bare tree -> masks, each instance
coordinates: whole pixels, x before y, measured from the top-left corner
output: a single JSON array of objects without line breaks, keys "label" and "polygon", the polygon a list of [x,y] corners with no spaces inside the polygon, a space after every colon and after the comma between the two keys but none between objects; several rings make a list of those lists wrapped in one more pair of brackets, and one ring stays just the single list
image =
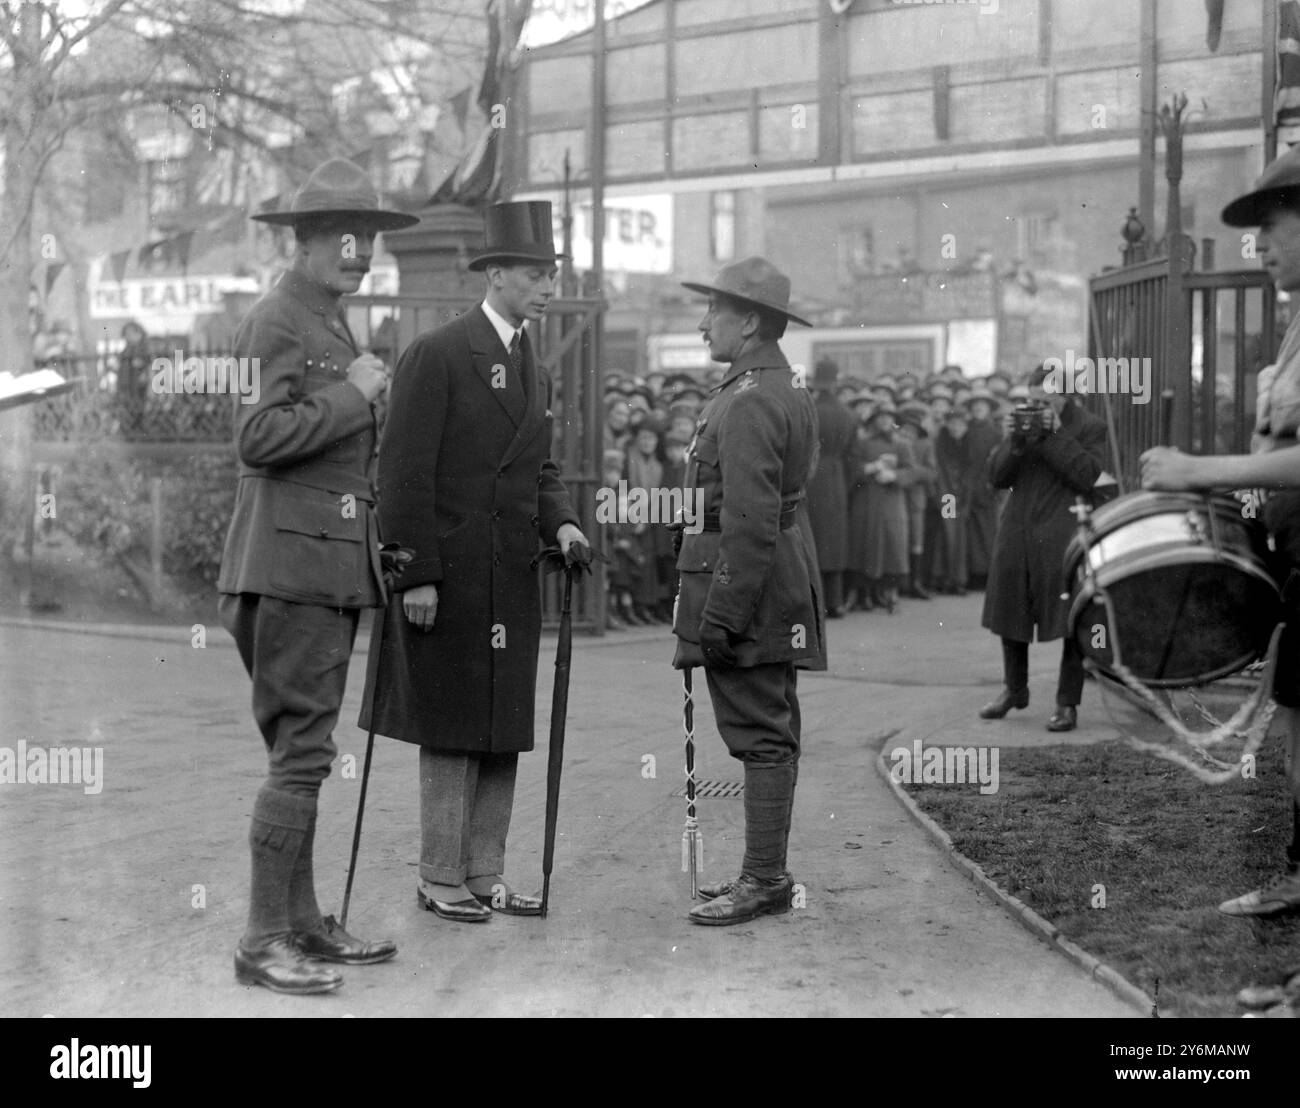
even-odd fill
[{"label": "bare tree", "polygon": [[[201,133],[209,151],[219,148],[289,163],[314,163],[329,155],[355,152],[364,136],[340,114],[333,94],[341,82],[356,76],[371,83],[366,92],[399,116],[449,96],[479,70],[484,49],[483,0],[88,0],[74,6],[51,0],[0,0],[0,343],[7,368],[18,370],[32,365],[29,295],[35,261],[50,257],[51,233],[33,225],[38,201],[50,187],[51,164],[70,137],[119,128],[135,109],[163,105]],[[21,542],[35,512],[30,407],[0,413],[0,556],[25,600],[30,581]]]}]

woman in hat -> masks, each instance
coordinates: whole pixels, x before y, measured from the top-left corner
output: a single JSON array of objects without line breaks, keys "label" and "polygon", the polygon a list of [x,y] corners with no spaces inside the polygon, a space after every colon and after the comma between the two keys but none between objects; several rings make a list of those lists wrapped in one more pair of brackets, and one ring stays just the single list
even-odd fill
[{"label": "woman in hat", "polygon": [[[672,536],[662,521],[654,522],[644,519],[634,524],[632,529],[639,556],[640,580],[632,597],[631,612],[624,611],[624,617],[633,616],[629,621],[651,625],[663,623],[670,612],[671,601],[669,591],[671,580],[662,575],[663,559],[673,560]],[[640,496],[644,504],[656,503],[661,489],[665,488],[663,455],[661,449],[662,428],[655,416],[647,416],[638,428],[627,451],[624,473],[629,496]],[[665,612],[664,605],[669,604],[669,612]]]},{"label": "woman in hat", "polygon": [[834,391],[838,375],[838,366],[831,359],[821,359],[816,363],[812,382],[818,418],[819,436],[819,458],[816,470],[807,485],[806,498],[823,586],[824,607],[829,618],[837,618],[843,615],[843,575],[848,566],[848,490],[846,474],[856,441],[858,422],[854,414],[837,397]]},{"label": "woman in hat", "polygon": [[978,468],[971,460],[967,436],[968,418],[965,408],[953,408],[947,412],[935,438],[935,460],[936,474],[935,495],[930,514],[930,527],[934,540],[930,546],[929,578],[933,588],[948,594],[965,595],[967,578],[966,531],[971,485]]},{"label": "woman in hat", "polygon": [[632,436],[630,425],[631,417],[631,408],[621,396],[617,399],[613,399],[607,404],[604,432],[604,448],[608,450],[625,450]]},{"label": "woman in hat", "polygon": [[856,607],[861,611],[880,605],[892,614],[896,605],[898,581],[908,573],[907,505],[903,487],[899,482],[900,473],[909,471],[913,463],[910,448],[895,434],[895,409],[888,404],[877,407],[866,430],[860,437],[853,459],[855,479],[850,495],[850,566],[857,576],[858,598]]},{"label": "woman in hat", "polygon": [[924,582],[925,546],[925,523],[928,505],[933,494],[936,475],[933,444],[926,426],[928,412],[923,404],[913,403],[900,408],[897,436],[912,450],[913,468],[900,472],[900,484],[904,487],[908,522],[908,581],[901,594],[907,597],[925,600],[931,599]]}]

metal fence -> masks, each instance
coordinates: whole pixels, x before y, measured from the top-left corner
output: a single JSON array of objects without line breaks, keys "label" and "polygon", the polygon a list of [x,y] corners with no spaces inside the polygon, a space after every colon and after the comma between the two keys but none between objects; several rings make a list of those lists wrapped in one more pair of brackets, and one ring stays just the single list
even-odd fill
[{"label": "metal fence", "polygon": [[[55,367],[66,376],[81,378],[84,387],[34,406],[37,464],[57,462],[86,442],[106,442],[125,445],[134,457],[156,461],[179,449],[232,448],[235,412],[241,399],[236,395],[147,389],[117,390],[115,376],[116,360],[110,357],[69,360]],[[553,457],[572,496],[585,532],[599,550],[603,529],[594,522],[596,491],[600,482],[603,428],[599,413],[601,323],[604,301],[574,298],[553,300],[542,322],[530,329],[539,358],[555,381]],[[467,299],[402,296],[349,297],[347,304],[349,323],[359,343],[393,365],[399,353],[419,334],[461,314],[476,302]],[[576,586],[573,596],[574,627],[603,635],[605,625],[605,567],[597,561],[593,574]],[[543,580],[543,620],[548,626],[558,624],[561,599],[559,575]],[[205,358],[224,357],[220,352],[202,351]]]},{"label": "metal fence", "polygon": [[1098,390],[1086,400],[1086,406],[1109,421],[1118,458],[1122,491],[1137,489],[1140,453],[1161,442],[1198,453],[1246,452],[1254,420],[1255,374],[1274,357],[1279,341],[1275,291],[1267,274],[1260,269],[1215,271],[1212,239],[1201,244],[1201,270],[1192,268],[1196,251],[1190,238],[1174,235],[1167,255],[1106,272],[1090,281],[1089,357],[1100,366],[1100,359],[1126,359],[1131,382],[1135,359],[1147,375],[1148,393],[1105,391],[1105,373],[1098,374]]}]

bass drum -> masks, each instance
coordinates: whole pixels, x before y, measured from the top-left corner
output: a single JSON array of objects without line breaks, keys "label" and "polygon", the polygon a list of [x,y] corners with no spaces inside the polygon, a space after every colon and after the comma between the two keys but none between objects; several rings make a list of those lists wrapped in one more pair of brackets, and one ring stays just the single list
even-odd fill
[{"label": "bass drum", "polygon": [[[1144,684],[1154,687],[1177,688],[1201,685],[1240,670],[1261,657],[1282,614],[1279,589],[1269,571],[1268,537],[1261,523],[1250,517],[1241,501],[1226,495],[1143,491],[1123,496],[1093,511],[1088,529],[1079,531],[1067,547],[1064,566],[1069,591],[1069,629],[1083,654],[1114,677],[1116,638],[1123,665]],[[1116,626],[1111,626],[1101,591],[1108,595]]]}]

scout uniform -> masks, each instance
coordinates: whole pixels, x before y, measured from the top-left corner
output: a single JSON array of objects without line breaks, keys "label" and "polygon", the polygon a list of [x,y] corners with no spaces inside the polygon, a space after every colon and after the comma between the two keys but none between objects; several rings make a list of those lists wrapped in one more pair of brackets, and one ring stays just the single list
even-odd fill
[{"label": "scout uniform", "polygon": [[[730,753],[745,765],[746,852],[739,879],[701,892],[711,901],[691,911],[692,922],[722,925],[788,909],[792,882],[785,865],[800,745],[800,716],[796,690],[796,667],[825,668],[825,641],[819,573],[804,493],[817,461],[818,422],[813,398],[802,373],[793,370],[775,340],[745,348],[731,363],[699,418],[688,456],[687,503],[702,506],[704,517],[684,533],[679,558],[680,590],[673,624],[678,643],[674,665],[681,669],[704,664],[718,728]],[[752,258],[724,268],[713,285],[685,285],[697,291],[723,294],[748,307],[804,322],[787,311],[789,280],[763,259]],[[722,655],[710,643],[704,636],[725,635],[731,648]]]}]

